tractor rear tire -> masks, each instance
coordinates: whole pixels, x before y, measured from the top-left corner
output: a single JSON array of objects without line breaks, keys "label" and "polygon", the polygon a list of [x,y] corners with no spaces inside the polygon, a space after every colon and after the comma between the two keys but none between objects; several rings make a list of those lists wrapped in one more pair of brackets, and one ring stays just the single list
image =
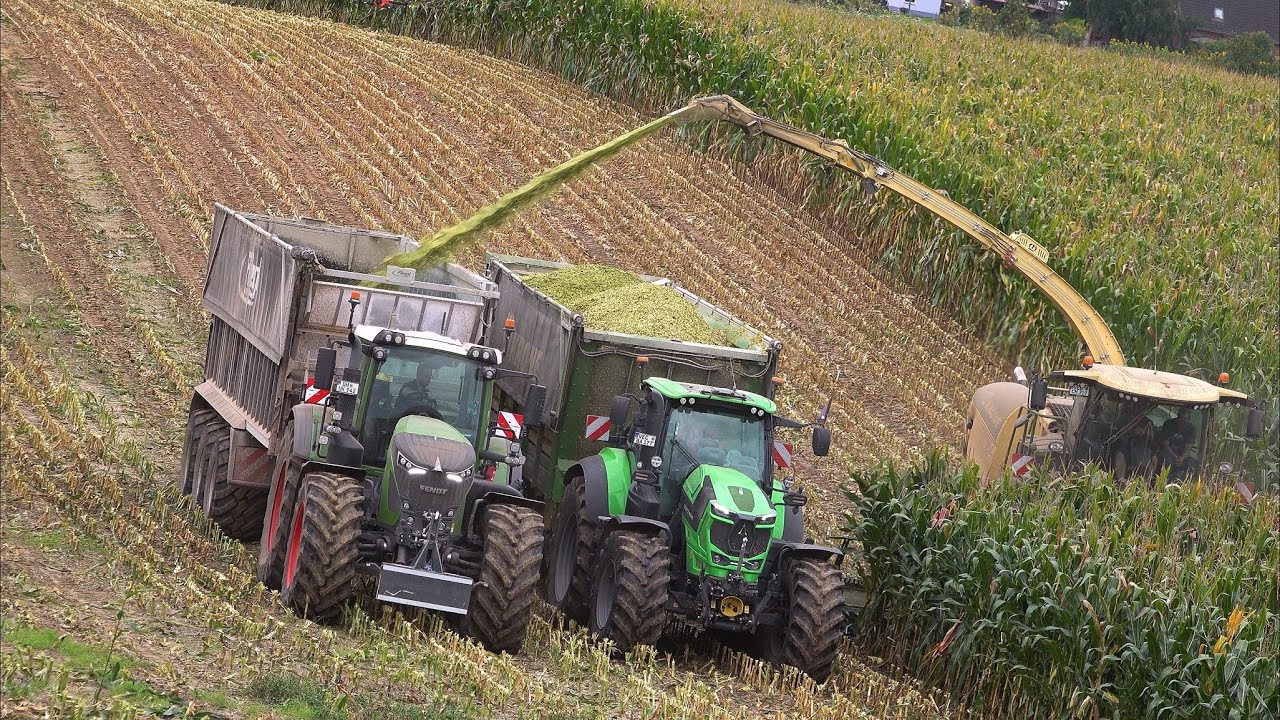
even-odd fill
[{"label": "tractor rear tire", "polygon": [[237,540],[246,541],[260,537],[267,498],[267,489],[256,487],[233,485],[229,482],[230,427],[219,417],[216,422],[210,424],[205,436],[201,454],[202,462],[194,491],[206,516],[229,537]]},{"label": "tractor rear tire", "polygon": [[590,602],[589,626],[593,635],[610,638],[623,654],[638,645],[653,645],[658,641],[666,624],[666,606],[670,576],[670,557],[668,545],[659,538],[618,530],[606,537],[592,587]]},{"label": "tractor rear tire", "polygon": [[361,528],[363,495],[359,485],[353,478],[333,473],[315,472],[303,476],[291,518],[281,586],[281,599],[302,616],[321,622],[331,622],[339,618],[342,607],[352,594]]},{"label": "tractor rear tire", "polygon": [[596,547],[598,534],[595,518],[589,516],[586,505],[585,480],[579,477],[572,480],[566,487],[565,493],[556,515],[552,540],[552,553],[548,560],[546,600],[579,625],[586,626],[593,571],[592,562]]},{"label": "tractor rear tire", "polygon": [[830,676],[836,660],[845,622],[843,607],[843,579],[837,567],[821,560],[804,558],[795,560],[788,564],[784,580],[788,601],[788,612],[785,624],[781,630],[781,662],[799,669],[809,675],[815,682],[822,683]]},{"label": "tractor rear tire", "polygon": [[479,581],[474,588],[467,615],[461,620],[459,629],[479,642],[492,652],[518,653],[526,636],[538,585],[544,529],[541,515],[532,509],[511,505],[490,505],[485,508],[481,529],[484,546],[480,567]]},{"label": "tractor rear tire", "polygon": [[281,452],[272,475],[272,484],[267,496],[265,515],[261,532],[257,569],[257,578],[267,587],[274,590],[280,590],[288,544],[290,523],[295,506],[301,478],[300,467],[291,454],[293,427],[290,423],[282,435]]}]

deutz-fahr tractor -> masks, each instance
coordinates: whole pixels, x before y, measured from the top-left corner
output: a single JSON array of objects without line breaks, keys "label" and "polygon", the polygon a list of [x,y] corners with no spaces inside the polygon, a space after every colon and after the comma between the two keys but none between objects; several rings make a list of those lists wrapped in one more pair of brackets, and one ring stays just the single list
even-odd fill
[{"label": "deutz-fahr tractor", "polygon": [[[548,582],[548,599],[599,635],[610,638],[621,649],[657,642],[669,618],[680,618],[721,635],[749,634],[767,658],[795,666],[822,682],[830,673],[844,629],[843,580],[837,564],[839,549],[805,543],[802,514],[788,511],[806,503],[804,494],[774,479],[771,454],[775,429],[804,427],[800,423],[777,416],[774,401],[754,393],[656,378],[644,380],[640,396],[617,396],[609,418],[617,439],[597,454],[582,459],[567,470],[565,497],[554,520]],[[830,431],[818,424],[813,433],[813,454],[826,455],[830,441]]]}]

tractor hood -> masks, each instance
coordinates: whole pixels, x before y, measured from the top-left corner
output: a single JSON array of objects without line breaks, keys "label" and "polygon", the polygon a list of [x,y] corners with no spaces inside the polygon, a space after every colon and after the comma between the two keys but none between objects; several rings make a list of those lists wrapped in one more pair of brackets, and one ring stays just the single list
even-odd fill
[{"label": "tractor hood", "polygon": [[439,472],[461,473],[471,469],[476,461],[476,453],[468,439],[443,420],[414,415],[403,417],[397,424],[390,443],[388,457],[397,469],[417,467]]},{"label": "tractor hood", "polygon": [[746,475],[735,469],[703,464],[693,470],[684,485],[686,512],[690,513],[695,524],[708,512],[727,520],[751,520],[758,523],[772,523],[776,518],[776,512],[761,488]]}]

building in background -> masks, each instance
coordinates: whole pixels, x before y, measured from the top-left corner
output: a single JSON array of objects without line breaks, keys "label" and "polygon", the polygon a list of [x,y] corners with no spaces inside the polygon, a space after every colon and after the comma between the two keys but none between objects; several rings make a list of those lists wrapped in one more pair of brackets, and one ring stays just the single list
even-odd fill
[{"label": "building in background", "polygon": [[1190,22],[1190,37],[1192,41],[1203,42],[1222,39],[1250,32],[1266,32],[1271,39],[1274,52],[1280,53],[1280,0],[1181,0],[1181,12]]},{"label": "building in background", "polygon": [[888,0],[886,4],[890,11],[901,12],[923,17],[936,18],[942,13],[943,0]]}]

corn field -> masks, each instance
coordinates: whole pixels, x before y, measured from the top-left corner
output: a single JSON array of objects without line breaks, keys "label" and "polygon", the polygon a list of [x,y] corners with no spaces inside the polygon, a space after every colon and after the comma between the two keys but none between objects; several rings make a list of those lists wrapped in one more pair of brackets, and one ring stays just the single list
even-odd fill
[{"label": "corn field", "polygon": [[[37,3],[16,0],[3,8],[3,236],[3,405],[3,714],[17,717],[264,716],[288,714],[272,693],[246,694],[269,679],[300,678],[315,687],[313,717],[685,717],[937,718],[953,715],[954,707],[849,650],[823,688],[697,638],[619,662],[544,607],[522,656],[494,656],[427,619],[387,614],[370,600],[352,608],[342,628],[323,628],[297,620],[253,579],[254,554],[211,529],[173,488],[190,391],[200,379],[207,322],[200,301],[212,203],[425,235],[463,219],[539,172],[642,122],[641,116],[542,73],[489,57],[341,25],[192,0],[162,6],[131,0]],[[819,535],[838,523],[844,467],[876,455],[908,460],[936,438],[956,438],[970,391],[1000,371],[978,341],[874,268],[865,253],[754,176],[658,137],[599,166],[542,205],[511,220],[462,261],[475,263],[484,249],[670,276],[786,343],[784,409],[809,418],[834,394],[838,458],[796,458]]]},{"label": "corn field", "polygon": [[883,651],[954,692],[981,714],[1005,717],[1243,718],[1275,717],[1280,708],[1280,622],[1276,568],[1280,566],[1280,515],[1273,497],[1245,505],[1234,490],[1191,485],[1152,490],[1142,486],[1117,487],[1106,473],[984,486],[973,471],[954,470],[938,455],[902,472],[886,468],[857,473],[850,527],[863,540],[865,581],[874,599],[860,621]]},{"label": "corn field", "polygon": [[[772,0],[618,0],[517,5],[456,0],[414,4],[388,12],[335,0],[258,0],[265,6],[319,14],[504,54],[539,66],[648,112],[666,111],[695,94],[729,93],[760,113],[832,137],[842,138],[956,199],[1007,232],[1026,231],[1051,250],[1054,266],[1108,318],[1131,363],[1212,378],[1222,369],[1268,403],[1268,442],[1256,443],[1251,466],[1267,480],[1280,476],[1280,374],[1280,328],[1277,324],[1280,217],[1280,96],[1273,81],[1216,70],[993,36],[895,17],[855,15]],[[859,185],[794,153],[720,131],[701,138],[722,154],[752,163],[757,176],[834,222],[868,254],[1020,364],[1047,370],[1079,360],[1074,339],[1050,303],[962,237],[894,199],[867,204]]]}]

